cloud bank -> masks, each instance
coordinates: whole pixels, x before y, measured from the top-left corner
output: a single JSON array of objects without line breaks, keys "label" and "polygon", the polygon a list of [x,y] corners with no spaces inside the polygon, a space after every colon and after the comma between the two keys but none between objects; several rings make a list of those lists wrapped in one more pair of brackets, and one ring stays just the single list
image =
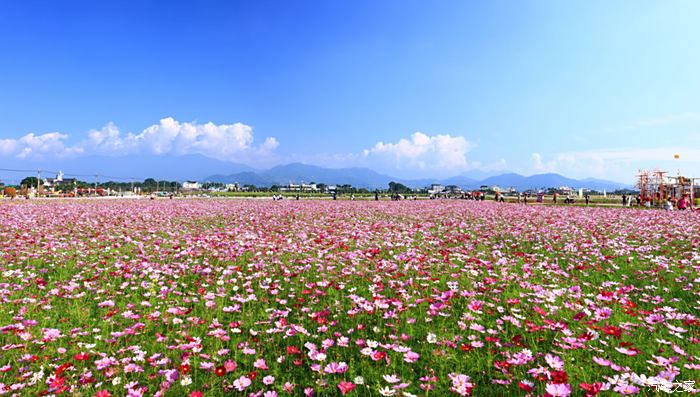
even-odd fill
[{"label": "cloud bank", "polygon": [[175,155],[198,154],[225,161],[250,161],[256,157],[269,157],[280,144],[275,137],[266,137],[261,145],[254,145],[253,128],[242,123],[216,125],[211,122],[202,124],[178,121],[168,117],[138,133],[121,133],[118,127],[111,122],[99,130],[90,130],[86,138],[74,144],[68,144],[69,135],[55,132],[38,135],[30,133],[16,139],[0,139],[0,155],[24,159],[50,157],[64,158],[85,154],[93,154],[117,156],[132,154],[153,154],[158,155],[171,154]]},{"label": "cloud bank", "polygon": [[[634,179],[637,169],[654,168],[661,168],[674,174],[679,171],[690,176],[700,175],[700,149],[684,147],[636,148],[604,149],[564,152],[556,154],[549,159],[545,159],[540,153],[533,153],[531,157],[531,168],[534,173],[555,172],[568,176],[581,177],[598,177],[630,182]],[[678,160],[673,156],[679,155]]]},{"label": "cloud bank", "polygon": [[421,132],[416,132],[407,139],[403,138],[393,143],[378,142],[374,146],[363,151],[362,156],[367,161],[392,167],[398,170],[414,169],[419,170],[431,170],[457,172],[467,170],[470,166],[466,154],[473,149],[474,145],[462,136],[455,136],[438,134],[431,136]]}]

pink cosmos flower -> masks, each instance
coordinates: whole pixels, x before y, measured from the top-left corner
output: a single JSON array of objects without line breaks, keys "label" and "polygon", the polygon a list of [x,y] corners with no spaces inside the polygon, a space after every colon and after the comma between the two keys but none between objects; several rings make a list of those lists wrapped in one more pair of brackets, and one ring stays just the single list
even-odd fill
[{"label": "pink cosmos flower", "polygon": [[263,370],[268,370],[269,368],[264,359],[260,358],[255,361],[253,365],[255,368]]},{"label": "pink cosmos flower", "polygon": [[420,356],[419,354],[412,351],[411,351],[404,353],[404,361],[408,363],[412,363],[416,362],[419,358]]},{"label": "pink cosmos flower", "polygon": [[598,357],[594,356],[592,359],[595,363],[600,365],[603,366],[609,366],[611,365],[611,361]]},{"label": "pink cosmos flower", "polygon": [[548,394],[553,397],[567,397],[571,393],[571,389],[570,385],[565,383],[561,384],[548,383],[545,389]]},{"label": "pink cosmos flower", "polygon": [[353,382],[345,381],[341,381],[337,386],[339,389],[342,395],[344,395],[350,392],[356,388],[356,386]]},{"label": "pink cosmos flower", "polygon": [[275,377],[270,375],[266,376],[262,379],[263,384],[267,385],[271,385],[274,383],[275,379]]},{"label": "pink cosmos flower", "polygon": [[241,376],[241,377],[235,380],[234,380],[233,384],[235,388],[239,391],[242,391],[252,384],[252,382],[249,378],[245,376]]}]

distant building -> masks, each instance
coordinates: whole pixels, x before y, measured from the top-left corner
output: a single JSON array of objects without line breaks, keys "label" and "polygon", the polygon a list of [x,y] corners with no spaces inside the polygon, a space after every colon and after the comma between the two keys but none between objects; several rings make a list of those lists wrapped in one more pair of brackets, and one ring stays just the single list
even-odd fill
[{"label": "distant building", "polygon": [[444,188],[443,192],[451,194],[460,194],[462,193],[462,189],[459,186],[455,185],[449,185]]},{"label": "distant building", "polygon": [[64,178],[64,173],[61,171],[59,171],[55,178],[48,178],[44,179],[43,186],[47,188],[54,188],[62,186],[72,186],[77,184],[77,178]]},{"label": "distant building", "polygon": [[286,191],[309,192],[314,192],[319,190],[316,184],[315,183],[309,184],[303,184],[305,183],[297,184],[291,183],[279,189],[282,191]]},{"label": "distant building", "polygon": [[428,189],[428,193],[431,194],[438,194],[442,193],[445,189],[445,187],[443,185],[439,184],[431,184],[429,188]]},{"label": "distant building", "polygon": [[240,184],[236,182],[237,183],[233,183],[227,184],[225,186],[226,190],[232,192],[241,190],[241,188]]},{"label": "distant building", "polygon": [[55,180],[52,178],[47,178],[47,183],[48,181],[51,186],[58,186],[73,185],[77,183],[77,179],[75,178],[64,178],[60,180]]},{"label": "distant building", "polygon": [[185,182],[182,185],[183,190],[198,190],[202,188],[201,184],[195,181],[191,181],[189,180]]},{"label": "distant building", "polygon": [[556,189],[560,191],[564,194],[571,194],[574,190],[573,188],[566,186],[561,186]]}]

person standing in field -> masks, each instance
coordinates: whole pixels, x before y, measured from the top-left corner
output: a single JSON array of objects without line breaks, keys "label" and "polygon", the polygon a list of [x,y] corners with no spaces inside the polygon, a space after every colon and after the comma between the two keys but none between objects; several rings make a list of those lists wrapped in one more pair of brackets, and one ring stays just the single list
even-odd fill
[{"label": "person standing in field", "polygon": [[670,199],[667,199],[664,204],[664,209],[667,211],[673,211],[673,205]]},{"label": "person standing in field", "polygon": [[558,193],[556,192],[554,192],[553,195],[553,203],[556,204],[557,202]]},{"label": "person standing in field", "polygon": [[623,194],[622,197],[622,206],[625,206],[627,201],[627,198],[625,194]]},{"label": "person standing in field", "polygon": [[689,203],[687,197],[687,195],[683,195],[679,201],[678,200],[677,206],[679,210],[683,210],[687,209]]},{"label": "person standing in field", "polygon": [[589,196],[587,193],[585,196],[584,194],[585,204],[588,205],[589,205]]}]

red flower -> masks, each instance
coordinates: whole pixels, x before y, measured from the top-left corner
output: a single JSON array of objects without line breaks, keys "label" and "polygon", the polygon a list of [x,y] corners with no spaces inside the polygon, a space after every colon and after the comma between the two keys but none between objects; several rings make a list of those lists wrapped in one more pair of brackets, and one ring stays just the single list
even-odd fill
[{"label": "red flower", "polygon": [[552,383],[557,384],[561,384],[568,383],[568,376],[566,372],[562,371],[551,371],[550,374],[551,379]]},{"label": "red flower", "polygon": [[52,388],[57,389],[64,385],[66,378],[64,377],[56,376],[52,381],[51,379],[50,386]]},{"label": "red flower", "polygon": [[188,374],[190,372],[191,368],[192,367],[188,364],[180,364],[178,368],[180,369],[178,370],[184,374]]},{"label": "red flower", "polygon": [[226,370],[224,366],[217,366],[215,370],[215,374],[220,377],[224,376],[226,374]]},{"label": "red flower", "polygon": [[89,359],[89,355],[87,353],[81,352],[82,353],[78,353],[73,356],[73,359],[77,361],[85,361]]},{"label": "red flower", "polygon": [[518,387],[523,390],[527,392],[531,392],[533,389],[533,387],[521,381],[518,383]]},{"label": "red flower", "polygon": [[57,376],[60,375],[66,370],[72,367],[74,365],[70,363],[65,363],[56,368],[56,374]]},{"label": "red flower", "polygon": [[500,370],[504,370],[507,371],[511,366],[511,364],[506,361],[495,361],[494,363],[494,367]]},{"label": "red flower", "polygon": [[203,397],[203,393],[200,391],[194,391],[190,393],[189,397]]},{"label": "red flower", "polygon": [[287,354],[294,355],[301,354],[301,350],[298,347],[294,346],[287,346],[286,351],[287,349]]},{"label": "red flower", "polygon": [[586,397],[592,397],[597,395],[601,390],[603,385],[599,382],[595,383],[589,384],[584,383],[580,383],[580,387],[585,391],[586,391]]},{"label": "red flower", "polygon": [[603,330],[605,334],[614,336],[617,338],[621,337],[622,329],[618,327],[609,325],[606,325]]},{"label": "red flower", "polygon": [[340,390],[341,394],[344,395],[349,392],[350,392],[356,388],[356,386],[354,383],[346,381],[341,381],[337,386]]},{"label": "red flower", "polygon": [[111,393],[109,391],[105,390],[99,390],[95,395],[95,397],[113,397]]}]

